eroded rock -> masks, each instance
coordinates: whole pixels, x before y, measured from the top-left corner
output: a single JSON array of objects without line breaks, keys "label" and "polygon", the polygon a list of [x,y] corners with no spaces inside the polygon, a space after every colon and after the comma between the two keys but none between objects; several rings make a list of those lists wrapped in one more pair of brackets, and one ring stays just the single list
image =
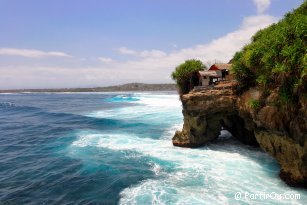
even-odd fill
[{"label": "eroded rock", "polygon": [[194,92],[181,96],[183,107],[184,125],[182,131],[177,131],[172,141],[175,146],[186,147],[198,147],[217,138],[219,135],[222,126],[232,133],[236,137],[248,144],[258,145],[253,132],[253,127],[246,129],[248,120],[240,117],[238,111],[236,104],[236,100],[237,98],[233,91],[231,86],[228,87],[216,88]]},{"label": "eroded rock", "polygon": [[277,104],[278,90],[274,91],[264,100],[264,104],[256,109],[250,105],[251,100],[256,101],[260,100],[262,93],[256,88],[251,89],[240,96],[235,95],[231,86],[221,87],[202,89],[181,96],[183,108],[184,124],[182,131],[177,131],[172,139],[174,146],[187,147],[199,147],[217,138],[222,127],[228,130],[235,137],[245,144],[259,146],[265,151],[277,159],[281,167],[280,176],[287,184],[307,187],[307,103],[306,99],[300,99],[297,107],[286,110],[280,110]]}]

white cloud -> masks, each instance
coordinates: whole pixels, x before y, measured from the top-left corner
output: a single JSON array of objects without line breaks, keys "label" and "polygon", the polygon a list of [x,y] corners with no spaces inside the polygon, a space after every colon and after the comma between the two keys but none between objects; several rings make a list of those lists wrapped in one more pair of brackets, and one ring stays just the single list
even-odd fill
[{"label": "white cloud", "polygon": [[271,4],[271,0],[253,0],[253,1],[257,8],[258,13],[262,13],[269,8],[270,4]]},{"label": "white cloud", "polygon": [[37,50],[31,49],[27,49],[9,48],[0,48],[0,55],[15,56],[20,56],[29,58],[33,58],[52,57],[71,57],[71,56],[63,52],[54,51],[48,52]]},{"label": "white cloud", "polygon": [[241,25],[238,29],[219,38],[213,40],[207,44],[196,45],[192,47],[183,49],[179,49],[169,53],[157,50],[150,50],[138,51],[124,47],[117,50],[122,54],[131,55],[139,57],[137,60],[132,60],[124,62],[115,61],[109,58],[101,57],[99,60],[106,63],[99,66],[77,67],[59,67],[37,66],[0,66],[0,89],[8,88],[41,87],[80,87],[118,84],[132,82],[163,83],[169,83],[173,82],[170,77],[171,73],[177,65],[187,59],[196,58],[205,62],[219,60],[217,61],[227,62],[232,58],[235,52],[240,50],[245,44],[249,43],[252,35],[257,31],[277,21],[275,17],[264,15],[258,15],[244,18]]},{"label": "white cloud", "polygon": [[167,54],[164,52],[163,51],[154,49],[150,50],[138,51],[140,52],[130,49],[129,49],[125,47],[119,47],[121,48],[117,49],[121,54],[130,55],[137,57],[146,58],[156,58],[165,57]]},{"label": "white cloud", "polygon": [[118,51],[122,54],[135,55],[136,53],[136,51],[129,49],[125,47],[121,47],[117,49],[119,50]]},{"label": "white cloud", "polygon": [[253,34],[260,29],[265,27],[277,21],[277,18],[271,16],[265,15],[261,15],[257,16],[248,17],[244,18],[241,27],[237,30],[233,32],[229,33],[222,37],[217,39],[212,40],[210,43],[206,44],[197,45],[193,47],[179,50],[163,55],[162,54],[159,58],[155,58],[151,56],[135,61],[130,61],[122,64],[130,70],[139,70],[141,74],[141,72],[145,72],[151,69],[157,71],[158,74],[164,73],[163,75],[169,76],[170,72],[174,69],[175,66],[187,59],[196,58],[201,60],[204,62],[210,61],[214,62],[216,60],[227,62],[231,59],[235,52],[239,50],[246,44],[250,42],[250,39]]},{"label": "white cloud", "polygon": [[113,59],[111,58],[100,57],[97,59],[104,63],[109,63],[113,62]]},{"label": "white cloud", "polygon": [[165,57],[167,54],[165,52],[158,50],[146,50],[141,52],[140,53],[139,51],[138,56],[145,58],[156,58]]}]

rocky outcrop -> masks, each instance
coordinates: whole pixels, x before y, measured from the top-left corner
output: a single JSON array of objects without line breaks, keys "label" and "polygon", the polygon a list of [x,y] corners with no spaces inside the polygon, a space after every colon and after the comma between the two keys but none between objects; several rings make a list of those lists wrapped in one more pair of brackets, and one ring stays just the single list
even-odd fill
[{"label": "rocky outcrop", "polygon": [[218,137],[222,127],[228,130],[235,136],[246,144],[254,145],[258,145],[253,131],[254,129],[254,123],[250,117],[246,116],[240,117],[237,106],[237,98],[232,88],[232,83],[221,87],[208,87],[193,91],[181,97],[183,108],[184,123],[182,131],[177,131],[173,139],[173,143],[175,146],[188,147],[197,147],[215,139]]},{"label": "rocky outcrop", "polygon": [[182,131],[177,131],[173,139],[173,143],[175,146],[190,147],[197,147],[202,145],[214,139],[218,136],[221,129],[220,121],[224,115],[231,115],[235,110],[235,99],[232,90],[228,89],[224,89],[220,90],[216,89],[209,89],[204,91],[198,92],[193,92],[182,96],[181,99],[183,107],[184,126]]},{"label": "rocky outcrop", "polygon": [[[307,186],[307,102],[300,99],[297,107],[282,108],[288,110],[281,110],[277,103],[277,90],[273,92],[265,99],[261,99],[262,93],[256,88],[251,89],[240,96],[235,95],[232,89],[232,85],[227,84],[219,87],[197,89],[181,97],[183,108],[184,124],[182,130],[176,132],[173,138],[173,145],[183,147],[196,147],[201,146],[217,138],[222,127],[231,132],[233,136],[237,138],[245,144],[259,146],[265,151],[277,159],[281,167],[280,176],[284,181],[290,185]],[[261,106],[252,103],[261,102]]]}]

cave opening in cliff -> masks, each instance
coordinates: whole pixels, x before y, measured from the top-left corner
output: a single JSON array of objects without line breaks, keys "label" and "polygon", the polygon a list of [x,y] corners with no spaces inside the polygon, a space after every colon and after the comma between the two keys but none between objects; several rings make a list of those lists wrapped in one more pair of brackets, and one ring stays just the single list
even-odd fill
[{"label": "cave opening in cliff", "polygon": [[234,137],[240,141],[245,144],[256,146],[259,146],[254,134],[254,130],[252,129],[247,129],[247,125],[244,119],[237,114],[236,113],[232,113],[223,117],[224,118],[220,120],[221,131],[221,135],[218,137],[227,136],[229,137],[229,135]]}]

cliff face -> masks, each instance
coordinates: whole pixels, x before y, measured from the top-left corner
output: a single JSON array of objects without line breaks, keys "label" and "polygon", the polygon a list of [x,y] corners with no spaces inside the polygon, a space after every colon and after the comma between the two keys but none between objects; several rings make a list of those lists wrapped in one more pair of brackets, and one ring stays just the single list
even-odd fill
[{"label": "cliff face", "polygon": [[217,138],[220,132],[222,126],[233,134],[246,144],[257,145],[257,143],[252,128],[248,123],[253,123],[250,119],[247,124],[244,118],[240,117],[238,111],[236,104],[236,98],[230,86],[224,86],[226,87],[215,88],[192,92],[182,96],[181,97],[183,108],[184,123],[182,131],[177,131],[173,139],[173,143],[175,146],[188,147],[197,147],[202,145]]},{"label": "cliff face", "polygon": [[265,100],[263,107],[256,111],[247,107],[247,100],[252,98],[251,93],[258,92],[249,90],[237,100],[237,106],[240,112],[246,112],[251,113],[252,118],[256,125],[254,129],[255,136],[261,148],[276,158],[281,166],[280,177],[290,185],[307,186],[307,110],[306,108],[307,102],[301,98],[296,107],[292,107],[280,109],[276,104],[278,95],[276,90],[271,93]]},{"label": "cliff face", "polygon": [[231,132],[233,136],[237,138],[245,144],[259,146],[265,151],[277,159],[281,166],[280,177],[287,183],[291,185],[307,186],[307,181],[307,101],[300,100],[298,107],[290,112],[281,110],[275,105],[277,100],[277,92],[273,92],[267,98],[263,106],[256,109],[251,107],[251,100],[259,100],[261,93],[256,89],[251,89],[239,97],[234,94],[231,85],[226,86],[218,87],[211,89],[193,91],[181,97],[183,108],[184,123],[182,131],[177,131],[173,139],[174,146],[189,147],[196,147],[201,146],[217,138],[222,127]]}]

